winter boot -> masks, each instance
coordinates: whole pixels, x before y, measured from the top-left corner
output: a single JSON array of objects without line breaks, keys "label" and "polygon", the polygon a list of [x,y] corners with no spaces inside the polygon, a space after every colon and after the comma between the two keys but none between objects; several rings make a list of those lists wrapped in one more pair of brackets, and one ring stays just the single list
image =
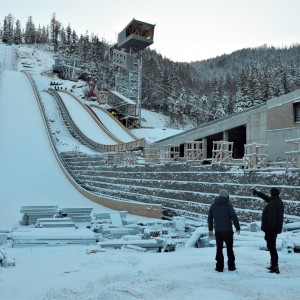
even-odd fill
[{"label": "winter boot", "polygon": [[278,266],[278,265],[274,266],[271,266],[270,269],[269,273],[274,273],[279,274],[280,272]]},{"label": "winter boot", "polygon": [[270,263],[267,267],[266,265],[266,269],[270,271],[272,268],[272,262],[270,260]]},{"label": "winter boot", "polygon": [[216,266],[215,271],[219,272],[223,272],[223,269],[221,268],[217,268]]}]

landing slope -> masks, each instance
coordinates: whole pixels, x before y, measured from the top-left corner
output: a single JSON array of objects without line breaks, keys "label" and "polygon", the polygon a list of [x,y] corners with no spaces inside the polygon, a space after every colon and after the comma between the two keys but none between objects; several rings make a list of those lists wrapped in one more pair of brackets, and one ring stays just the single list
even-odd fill
[{"label": "landing slope", "polygon": [[6,227],[18,225],[21,215],[19,212],[21,205],[57,205],[60,207],[68,206],[79,207],[92,207],[99,210],[108,210],[87,199],[76,190],[62,173],[58,165],[51,149],[43,123],[39,108],[29,81],[23,73],[11,71],[3,71],[2,77],[0,83],[0,201],[0,227]]},{"label": "landing slope", "polygon": [[113,116],[98,105],[93,104],[89,106],[91,107],[91,108],[105,127],[118,139],[125,143],[129,142],[133,142],[139,138],[134,137],[132,133],[131,135],[128,129],[127,131],[126,128],[114,117]]},{"label": "landing slope", "polygon": [[101,144],[110,145],[114,145],[118,144],[113,138],[113,137],[109,135],[109,132],[105,132],[96,122],[84,108],[80,102],[69,94],[61,92],[59,94],[68,110],[70,115],[75,122],[78,128],[89,138],[97,143]]}]

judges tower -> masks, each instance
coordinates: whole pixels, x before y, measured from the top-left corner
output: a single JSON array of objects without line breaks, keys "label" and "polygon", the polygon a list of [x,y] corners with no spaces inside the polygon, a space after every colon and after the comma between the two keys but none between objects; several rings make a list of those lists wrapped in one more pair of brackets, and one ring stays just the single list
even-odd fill
[{"label": "judges tower", "polygon": [[112,60],[119,68],[116,77],[116,90],[126,97],[136,102],[136,116],[138,119],[138,127],[141,123],[141,94],[142,88],[141,84],[142,80],[142,67],[141,50],[142,50],[153,44],[154,32],[154,25],[134,19],[118,34],[118,42],[112,50]]}]

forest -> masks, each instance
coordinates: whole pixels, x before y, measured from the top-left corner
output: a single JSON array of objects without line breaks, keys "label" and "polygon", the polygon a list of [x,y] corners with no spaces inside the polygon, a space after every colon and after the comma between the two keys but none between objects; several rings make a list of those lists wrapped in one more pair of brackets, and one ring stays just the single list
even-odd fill
[{"label": "forest", "polygon": [[[140,53],[143,65],[142,78],[142,107],[154,111],[169,115],[173,126],[195,126],[245,109],[265,102],[269,99],[289,93],[300,88],[300,44],[278,47],[263,45],[253,48],[243,49],[206,60],[188,63],[180,62],[175,62],[159,53],[148,48]],[[93,34],[78,34],[72,29],[69,23],[65,28],[53,13],[50,23],[42,26],[34,24],[33,18],[29,16],[24,28],[14,16],[8,14],[0,24],[0,34],[2,41],[17,44],[47,44],[54,54],[61,57],[75,57],[80,59],[80,66],[89,73],[89,78],[96,80],[98,89],[116,89],[116,72],[119,67],[112,63],[110,56],[110,49],[114,46]]]}]

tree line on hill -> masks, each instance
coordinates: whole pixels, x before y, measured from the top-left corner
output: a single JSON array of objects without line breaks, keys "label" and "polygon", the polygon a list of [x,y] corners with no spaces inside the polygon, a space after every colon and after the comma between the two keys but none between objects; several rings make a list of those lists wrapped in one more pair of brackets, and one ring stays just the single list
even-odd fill
[{"label": "tree line on hill", "polygon": [[[265,102],[269,99],[289,93],[300,88],[300,45],[296,44],[286,47],[276,48],[265,45],[255,48],[242,49],[229,54],[202,61],[196,61],[191,63],[175,62],[148,48],[142,51],[143,70],[142,81],[142,107],[169,115],[173,124],[180,125],[198,125],[245,109]],[[76,56],[80,59],[81,67],[89,72],[92,78],[97,80],[97,88],[115,89],[115,75],[118,67],[110,61],[110,49],[112,45],[92,34],[78,35],[70,25],[63,27],[61,22],[57,20],[54,13],[48,26],[35,25],[30,15],[24,29],[22,28],[19,20],[14,21],[14,17],[9,13],[0,24],[0,33],[4,42],[10,40],[16,44],[49,44],[55,53],[62,57]]]}]

